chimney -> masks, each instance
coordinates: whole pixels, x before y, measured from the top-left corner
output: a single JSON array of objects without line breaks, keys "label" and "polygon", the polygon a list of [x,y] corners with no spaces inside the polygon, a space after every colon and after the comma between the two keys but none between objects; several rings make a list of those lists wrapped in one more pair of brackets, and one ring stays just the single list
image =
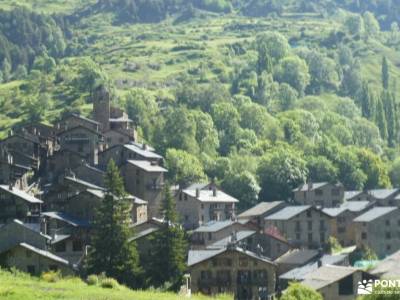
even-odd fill
[{"label": "chimney", "polygon": [[14,182],[10,181],[9,186],[9,190],[12,191],[13,189],[13,183]]},{"label": "chimney", "polygon": [[144,150],[148,150],[148,147],[146,143],[143,143],[142,146],[143,151]]},{"label": "chimney", "polygon": [[13,131],[11,128],[8,133],[9,138],[10,137],[13,136]]},{"label": "chimney", "polygon": [[323,249],[321,248],[318,249],[318,254],[317,259],[318,257],[317,264],[318,268],[322,267],[322,261],[323,253]]},{"label": "chimney", "polygon": [[257,244],[256,250],[256,254],[261,257],[263,253],[263,249],[260,244]]},{"label": "chimney", "polygon": [[215,185],[212,187],[213,197],[216,197],[217,195],[217,189]]},{"label": "chimney", "polygon": [[200,196],[200,189],[198,188],[196,188],[196,198],[199,198]]},{"label": "chimney", "polygon": [[309,182],[308,180],[307,186],[308,184],[308,189],[309,191],[312,190],[313,184],[311,180]]}]

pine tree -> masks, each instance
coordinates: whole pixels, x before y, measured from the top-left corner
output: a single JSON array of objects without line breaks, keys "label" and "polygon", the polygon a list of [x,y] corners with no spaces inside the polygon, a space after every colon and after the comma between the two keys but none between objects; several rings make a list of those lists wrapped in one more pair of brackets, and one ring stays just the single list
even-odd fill
[{"label": "pine tree", "polygon": [[375,120],[380,132],[382,139],[387,140],[388,136],[388,134],[386,116],[383,104],[382,97],[381,98],[377,98],[376,115]]},{"label": "pine tree", "polygon": [[361,108],[362,116],[367,119],[372,120],[375,118],[376,106],[376,101],[375,96],[370,89],[368,83],[364,82],[362,86],[361,90],[358,96],[358,101]]},{"label": "pine tree", "polygon": [[3,79],[4,82],[8,82],[11,78],[11,65],[7,58],[4,58],[2,65],[2,69]]},{"label": "pine tree", "polygon": [[389,70],[388,63],[386,57],[383,57],[382,62],[382,85],[385,90],[387,90],[389,87]]},{"label": "pine tree", "polygon": [[118,169],[113,160],[111,160],[108,166],[105,178],[107,190],[100,206],[97,211],[94,223],[94,230],[93,241],[91,250],[88,260],[88,272],[92,274],[99,274],[103,272],[108,276],[116,279],[121,283],[125,284],[131,287],[139,287],[140,269],[138,263],[139,259],[135,244],[127,241],[131,234],[129,229],[131,204],[127,198],[122,179]]},{"label": "pine tree", "polygon": [[387,122],[388,140],[388,144],[391,148],[395,145],[396,139],[397,126],[396,113],[396,109],[395,105],[394,96],[389,92],[384,90],[382,98],[385,113]]},{"label": "pine tree", "polygon": [[155,286],[160,286],[167,283],[171,284],[172,289],[177,290],[180,286],[182,277],[186,268],[186,259],[187,243],[184,230],[178,223],[178,216],[176,212],[176,205],[169,186],[165,186],[165,198],[162,209],[164,217],[164,226],[155,235],[153,241],[153,246],[151,254],[151,258],[152,263],[150,267],[152,269],[147,273],[151,276],[150,283]]}]

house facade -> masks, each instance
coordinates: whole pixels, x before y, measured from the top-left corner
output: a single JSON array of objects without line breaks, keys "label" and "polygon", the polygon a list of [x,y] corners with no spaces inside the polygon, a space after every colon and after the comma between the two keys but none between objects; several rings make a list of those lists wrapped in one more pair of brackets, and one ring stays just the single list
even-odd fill
[{"label": "house facade", "polygon": [[293,190],[294,198],[295,202],[302,205],[311,205],[323,207],[337,207],[343,202],[344,198],[344,194],[345,190],[343,185],[340,183],[336,183],[334,184],[326,182],[318,183],[308,182],[310,183],[303,184],[297,188]]}]

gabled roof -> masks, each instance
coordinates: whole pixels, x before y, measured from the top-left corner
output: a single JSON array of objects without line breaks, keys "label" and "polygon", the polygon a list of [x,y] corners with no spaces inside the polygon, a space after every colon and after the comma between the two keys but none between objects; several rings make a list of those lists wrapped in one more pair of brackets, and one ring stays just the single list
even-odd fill
[{"label": "gabled roof", "polygon": [[194,230],[194,232],[216,232],[221,230],[225,228],[233,225],[238,223],[235,221],[230,220],[227,220],[223,221],[211,221],[201,226]]},{"label": "gabled roof", "polygon": [[122,146],[128,150],[138,154],[139,155],[146,158],[153,159],[161,159],[164,158],[160,155],[148,149],[147,146],[143,147],[145,146],[140,147],[135,144],[126,144]]},{"label": "gabled roof", "polygon": [[95,125],[100,125],[100,123],[92,119],[88,118],[76,113],[71,113],[64,115],[61,121],[63,121],[72,117],[73,118],[81,119],[82,120]]},{"label": "gabled roof", "polygon": [[316,270],[305,275],[304,279],[301,283],[312,288],[317,290],[329,285],[342,279],[360,270],[356,268],[351,267],[337,266],[330,265],[326,265],[321,267]]},{"label": "gabled roof", "polygon": [[367,208],[368,208],[368,206],[372,205],[372,203],[368,201],[346,201],[339,206],[341,207],[329,208],[324,208],[322,211],[328,215],[334,217],[335,217],[346,211],[355,212],[359,212]]},{"label": "gabled roof", "polygon": [[[199,190],[199,197],[196,196],[196,188],[192,189],[194,185],[189,186],[191,187],[182,190],[183,193],[188,195],[193,198],[196,198],[198,201],[203,202],[213,202],[232,203],[240,202],[237,199],[227,194],[220,190],[217,190],[215,197],[212,189],[204,189],[198,188]],[[208,187],[208,184],[204,185]]]},{"label": "gabled roof", "polygon": [[272,202],[262,202],[247,210],[238,215],[238,218],[245,218],[254,217],[262,215],[270,210],[274,209],[276,207],[284,204],[284,201],[274,201]]},{"label": "gabled roof", "polygon": [[128,160],[128,163],[133,165],[147,172],[168,172],[168,170],[158,165],[155,165],[150,162],[151,161],[141,160]]},{"label": "gabled roof", "polygon": [[387,279],[396,279],[400,278],[400,270],[399,266],[400,262],[400,251],[398,251],[393,254],[387,257],[383,260],[378,262],[376,266],[371,270],[369,272],[374,275]]},{"label": "gabled roof", "polygon": [[36,144],[40,144],[40,141],[38,137],[34,135],[27,132],[16,132],[11,135],[7,136],[7,137],[0,141],[0,143],[5,141],[9,139],[14,137],[18,137],[25,140]]},{"label": "gabled roof", "polygon": [[188,266],[190,267],[214,257],[225,252],[230,251],[238,252],[258,260],[268,263],[272,265],[276,264],[264,256],[260,256],[250,251],[247,251],[238,247],[234,247],[236,248],[228,248],[212,250],[189,250],[188,259]]},{"label": "gabled roof", "polygon": [[40,230],[40,224],[36,223],[25,223],[17,219],[14,219],[13,222],[9,223],[4,225],[4,229],[5,228],[9,226],[13,226],[13,224],[15,224],[31,231],[35,234],[39,235],[49,240],[51,240],[51,237],[42,233]]},{"label": "gabled roof", "polygon": [[[216,249],[225,248],[232,242],[232,238],[231,236],[227,236],[227,237],[221,239],[213,243],[206,248],[208,249]],[[257,233],[257,232],[253,230],[249,230],[245,229],[246,230],[240,230],[235,232],[236,237],[236,241],[239,242]]]},{"label": "gabled roof", "polygon": [[65,129],[57,133],[57,135],[62,135],[68,132],[74,131],[78,129],[83,129],[99,136],[102,136],[101,132],[95,130],[84,126],[82,125],[78,125],[73,127]]},{"label": "gabled roof", "polygon": [[0,185],[0,190],[4,191],[13,195],[30,203],[36,203],[41,204],[44,202],[40,200],[29,194],[24,191],[18,189],[14,187],[11,189],[6,185]]},{"label": "gabled roof", "polygon": [[327,182],[320,182],[318,183],[307,183],[303,184],[298,187],[294,189],[293,188],[293,192],[300,191],[305,191],[314,190],[325,186],[331,183]]},{"label": "gabled roof", "polygon": [[317,257],[319,253],[318,250],[306,249],[296,249],[286,253],[275,260],[275,262],[276,262],[280,264],[287,264],[298,265],[300,266],[305,264],[309,262]]},{"label": "gabled roof", "polygon": [[26,249],[46,258],[65,265],[68,266],[70,265],[68,261],[47,251],[45,250],[39,249],[26,243],[21,243],[18,245]]},{"label": "gabled roof", "polygon": [[344,199],[345,201],[350,200],[363,194],[363,191],[345,191],[344,195]]},{"label": "gabled roof", "polygon": [[352,221],[356,222],[369,222],[379,218],[398,209],[398,207],[374,207],[363,214],[359,216]]},{"label": "gabled roof", "polygon": [[375,190],[370,190],[366,192],[376,199],[383,200],[389,197],[394,195],[399,192],[399,189],[373,189]]},{"label": "gabled roof", "polygon": [[[102,190],[87,189],[85,192],[86,192],[97,197],[101,199],[103,199],[106,193]],[[142,205],[147,204],[147,201],[141,199],[135,196],[129,194],[128,193],[124,199],[128,199],[133,200],[134,203],[137,204]]]},{"label": "gabled roof", "polygon": [[265,220],[288,220],[300,214],[301,213],[306,211],[312,207],[313,206],[307,205],[303,205],[299,206],[288,206],[269,216],[265,217]]},{"label": "gabled roof", "polygon": [[70,181],[76,183],[77,183],[86,187],[89,189],[100,190],[104,190],[104,188],[98,186],[83,180],[76,177],[68,176],[64,177],[65,180]]},{"label": "gabled roof", "polygon": [[[313,272],[319,268],[318,263],[318,261],[314,261],[312,262],[307,264],[303,266],[298,267],[287,272],[279,276],[279,279],[281,279],[293,281],[300,281],[305,279],[306,275],[307,275],[311,272]],[[349,256],[345,255],[323,255],[321,259],[322,266],[323,265],[333,265],[340,264]]]},{"label": "gabled roof", "polygon": [[65,213],[61,212],[44,212],[40,215],[46,216],[50,218],[56,219],[64,222],[74,227],[89,227],[90,225],[90,223],[89,222],[85,220],[81,220],[73,217]]}]

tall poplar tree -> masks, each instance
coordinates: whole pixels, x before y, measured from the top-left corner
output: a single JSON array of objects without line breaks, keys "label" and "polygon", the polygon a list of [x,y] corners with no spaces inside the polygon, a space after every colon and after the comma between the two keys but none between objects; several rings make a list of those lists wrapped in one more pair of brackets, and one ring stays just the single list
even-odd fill
[{"label": "tall poplar tree", "polygon": [[176,210],[176,203],[168,184],[165,188],[165,197],[162,208],[164,219],[162,228],[158,231],[156,233],[153,240],[153,245],[151,253],[151,271],[147,274],[151,274],[150,283],[155,286],[160,286],[168,282],[173,290],[177,290],[180,286],[183,274],[186,268],[186,261],[187,243],[184,230],[178,222],[178,216]]},{"label": "tall poplar tree", "polygon": [[379,129],[381,137],[386,141],[388,137],[388,133],[387,126],[386,116],[382,99],[382,97],[378,97],[377,100],[376,110],[376,114],[375,121]]},{"label": "tall poplar tree", "polygon": [[139,258],[135,244],[128,241],[130,234],[129,226],[130,220],[131,203],[126,196],[122,178],[116,165],[112,159],[108,166],[105,177],[106,189],[105,195],[97,211],[94,223],[94,231],[92,247],[88,259],[88,272],[92,274],[99,274],[103,272],[108,276],[116,279],[121,283],[125,284],[131,287],[138,287],[140,272],[140,268],[138,264]]}]

